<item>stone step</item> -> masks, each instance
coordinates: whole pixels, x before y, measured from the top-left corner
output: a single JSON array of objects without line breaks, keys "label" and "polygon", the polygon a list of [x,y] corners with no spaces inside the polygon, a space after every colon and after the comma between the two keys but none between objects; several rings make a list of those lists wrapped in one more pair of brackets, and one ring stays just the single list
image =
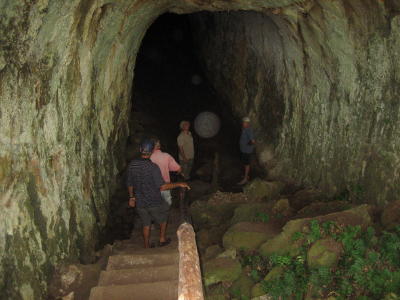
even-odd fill
[{"label": "stone step", "polygon": [[149,283],[145,283],[124,285],[118,285],[98,287],[92,288],[89,300],[176,300],[178,297],[178,280],[172,281],[162,281]]},{"label": "stone step", "polygon": [[143,267],[162,266],[174,264],[177,264],[179,260],[179,254],[178,251],[163,253],[157,252],[145,254],[130,254],[116,255],[110,256],[108,262],[106,270],[111,270],[130,269],[138,267]]},{"label": "stone step", "polygon": [[127,245],[123,247],[115,248],[112,249],[112,254],[114,255],[129,254],[139,254],[143,255],[159,253],[172,253],[178,251],[178,243],[171,242],[171,244],[167,246],[161,248],[157,248],[145,249],[141,246],[135,245]]},{"label": "stone step", "polygon": [[156,267],[141,267],[143,268],[138,267],[133,269],[111,270],[107,271],[102,271],[100,275],[98,286],[121,285],[141,283],[145,283],[163,281],[167,281],[178,280],[179,267],[178,263],[173,265],[169,265]]}]

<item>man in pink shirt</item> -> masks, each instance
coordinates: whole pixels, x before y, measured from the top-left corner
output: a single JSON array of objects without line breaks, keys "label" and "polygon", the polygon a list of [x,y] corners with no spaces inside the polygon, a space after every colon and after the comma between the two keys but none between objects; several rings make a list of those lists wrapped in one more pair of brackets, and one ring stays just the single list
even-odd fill
[{"label": "man in pink shirt", "polygon": [[[155,147],[153,152],[150,158],[152,162],[156,164],[160,168],[162,177],[165,183],[170,183],[170,176],[169,172],[176,172],[181,173],[181,167],[170,154],[160,151],[161,148],[160,141],[156,139],[155,143]],[[170,190],[161,191],[162,198],[167,202],[169,206],[172,204],[172,198]]]}]

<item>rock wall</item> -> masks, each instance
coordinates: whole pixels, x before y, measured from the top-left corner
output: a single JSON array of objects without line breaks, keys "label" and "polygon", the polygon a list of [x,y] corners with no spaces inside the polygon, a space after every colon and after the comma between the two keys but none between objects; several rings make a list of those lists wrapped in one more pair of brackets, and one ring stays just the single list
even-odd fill
[{"label": "rock wall", "polygon": [[266,1],[244,0],[234,2],[191,0],[73,0],[69,1],[53,0],[0,0],[0,255],[0,299],[46,299],[46,284],[56,264],[69,260],[91,261],[98,237],[106,221],[110,195],[115,185],[115,175],[124,164],[124,152],[130,108],[130,96],[136,55],[147,28],[159,15],[167,11],[184,13],[202,10],[251,9],[263,10],[300,1],[290,0],[272,0]]},{"label": "rock wall", "polygon": [[299,184],[318,186],[332,195],[347,190],[352,200],[360,202],[368,202],[380,205],[397,198],[400,191],[400,100],[400,9],[398,1],[346,0],[323,1],[308,1],[298,6],[289,6],[267,11],[262,14],[253,12],[209,13],[198,14],[192,18],[198,53],[208,77],[224,101],[232,107],[238,117],[249,115],[258,134],[257,150],[259,159],[269,171],[269,176],[295,182]]}]

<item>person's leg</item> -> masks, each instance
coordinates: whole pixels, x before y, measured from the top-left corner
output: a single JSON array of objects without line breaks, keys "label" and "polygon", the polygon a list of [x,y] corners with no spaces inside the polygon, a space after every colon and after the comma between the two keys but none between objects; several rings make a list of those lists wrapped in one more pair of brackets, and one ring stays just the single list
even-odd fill
[{"label": "person's leg", "polygon": [[166,241],[166,236],[167,222],[165,222],[160,224],[160,235],[159,239],[160,243],[165,243]]},{"label": "person's leg", "polygon": [[150,212],[152,216],[160,226],[160,245],[162,245],[168,242],[168,240],[166,237],[166,232],[168,215],[168,211],[169,209],[166,203],[163,203],[162,205],[154,207],[151,208]]},{"label": "person's leg", "polygon": [[180,160],[180,164],[182,171],[181,173],[183,176],[185,180],[187,176],[187,162],[183,161],[185,160]]},{"label": "person's leg", "polygon": [[241,153],[241,160],[244,165],[244,176],[242,180],[237,184],[242,185],[243,185],[247,183],[249,179],[250,169],[250,154],[245,153]]},{"label": "person's leg", "polygon": [[144,244],[144,248],[150,248],[150,243],[149,241],[150,237],[150,233],[151,229],[150,231],[151,226],[143,226],[143,232]]},{"label": "person's leg", "polygon": [[142,230],[144,242],[144,246],[145,248],[149,248],[150,246],[150,237],[151,229],[150,231],[151,225],[151,217],[147,208],[136,208],[137,213],[139,216],[142,222],[143,228]]},{"label": "person's leg", "polygon": [[191,173],[193,165],[193,159],[189,159],[191,160],[188,160],[187,165],[187,172],[186,170],[187,174],[187,178],[184,179],[189,180],[191,176]]}]

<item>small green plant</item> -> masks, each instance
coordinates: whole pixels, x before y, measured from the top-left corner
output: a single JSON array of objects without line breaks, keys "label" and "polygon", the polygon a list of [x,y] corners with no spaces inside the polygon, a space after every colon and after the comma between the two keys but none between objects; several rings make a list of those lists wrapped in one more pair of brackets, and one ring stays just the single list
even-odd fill
[{"label": "small green plant", "polygon": [[[266,268],[258,268],[256,272],[250,272],[253,279],[264,277],[267,273],[275,267],[279,267],[280,271],[277,276],[267,281],[261,281],[263,289],[274,299],[303,299],[306,294],[315,296],[319,298],[325,298],[329,295],[334,295],[336,299],[384,299],[386,294],[395,295],[400,295],[400,225],[394,232],[383,232],[379,237],[371,226],[363,231],[360,226],[350,226],[344,227],[338,226],[333,222],[325,222],[311,221],[307,233],[295,232],[292,237],[292,241],[304,241],[304,245],[300,247],[300,254],[295,256],[287,255],[273,255],[265,262],[262,257],[253,256],[251,260],[253,265],[257,265],[261,260]],[[331,237],[342,244],[343,250],[337,266],[331,268],[325,267],[309,268],[307,264],[307,250],[315,241],[327,237]]]}]

